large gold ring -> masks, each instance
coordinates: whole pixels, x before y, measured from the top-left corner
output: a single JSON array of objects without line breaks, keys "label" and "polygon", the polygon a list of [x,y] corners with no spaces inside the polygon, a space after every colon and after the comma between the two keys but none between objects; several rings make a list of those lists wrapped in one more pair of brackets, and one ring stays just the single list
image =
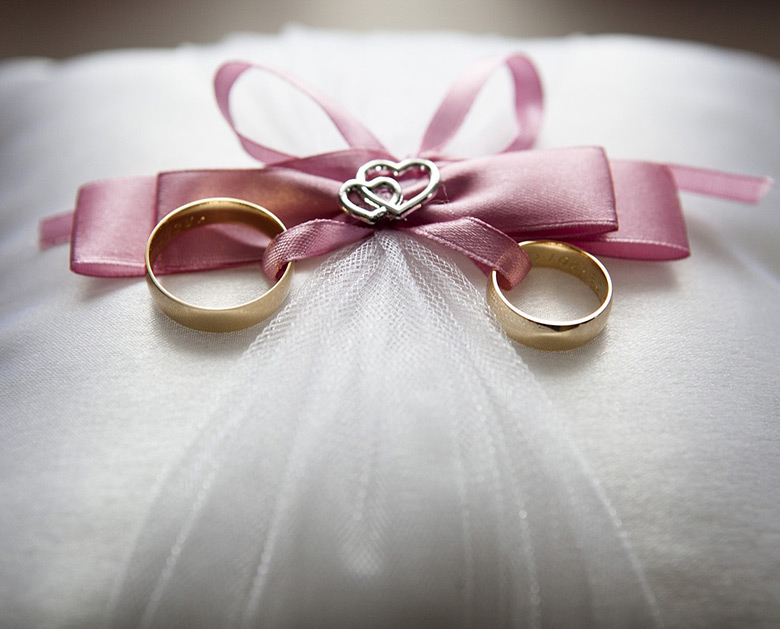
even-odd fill
[{"label": "large gold ring", "polygon": [[220,223],[237,223],[249,226],[272,238],[286,229],[280,219],[264,208],[246,201],[227,198],[209,198],[183,205],[166,216],[156,225],[148,240],[145,254],[146,280],[155,303],[169,318],[189,328],[210,332],[227,332],[240,330],[256,324],[274,313],[283,302],[289,291],[294,266],[290,262],[281,277],[268,291],[251,301],[230,307],[203,307],[188,303],[172,294],[160,283],[153,270],[154,264],[161,253],[178,234],[193,228]]},{"label": "large gold ring", "polygon": [[593,312],[584,317],[572,320],[556,321],[533,316],[518,308],[509,301],[499,286],[497,272],[492,272],[488,286],[488,301],[507,334],[516,341],[534,348],[546,350],[569,350],[584,344],[596,337],[604,328],[611,309],[613,289],[609,273],[599,260],[585,251],[568,244],[551,241],[526,241],[519,244],[529,257],[533,266],[554,268],[567,273],[581,280],[594,292],[600,301],[599,307]]}]

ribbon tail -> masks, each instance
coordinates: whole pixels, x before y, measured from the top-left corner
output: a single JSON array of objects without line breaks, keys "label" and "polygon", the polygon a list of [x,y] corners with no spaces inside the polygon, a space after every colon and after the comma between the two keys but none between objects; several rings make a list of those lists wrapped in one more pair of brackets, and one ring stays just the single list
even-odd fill
[{"label": "ribbon tail", "polygon": [[44,250],[62,244],[68,243],[71,239],[75,215],[75,211],[71,211],[50,216],[40,221],[39,228],[39,249]]},{"label": "ribbon tail", "polygon": [[686,166],[628,160],[610,160],[610,168],[612,172],[616,207],[619,219],[619,230],[582,239],[573,239],[573,243],[597,255],[640,260],[673,260],[687,257],[690,253],[684,218],[679,196],[681,190],[747,203],[758,203],[771,187],[773,181],[769,178],[742,175]]},{"label": "ribbon tail", "polygon": [[502,288],[511,289],[518,285],[530,271],[531,263],[528,257],[515,240],[482,220],[472,217],[462,217],[455,220],[400,227],[402,231],[412,233],[454,250],[468,257],[485,273],[495,270],[499,275],[499,280]]},{"label": "ribbon tail", "polygon": [[675,164],[666,165],[671,172],[679,189],[700,194],[741,202],[754,204],[759,202],[771,188],[774,181],[770,178],[737,174],[714,170],[698,168]]}]

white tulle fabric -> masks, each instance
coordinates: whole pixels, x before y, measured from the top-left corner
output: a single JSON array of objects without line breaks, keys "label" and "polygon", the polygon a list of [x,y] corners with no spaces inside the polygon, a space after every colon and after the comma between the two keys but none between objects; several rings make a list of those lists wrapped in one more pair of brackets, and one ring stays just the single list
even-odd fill
[{"label": "white tulle fabric", "polygon": [[211,401],[201,433],[156,486],[145,520],[115,588],[112,613],[115,626],[169,627],[262,626],[407,626],[630,627],[656,626],[655,605],[616,516],[561,426],[548,399],[491,316],[484,299],[456,266],[410,237],[382,231],[359,246],[325,261],[235,364]]}]

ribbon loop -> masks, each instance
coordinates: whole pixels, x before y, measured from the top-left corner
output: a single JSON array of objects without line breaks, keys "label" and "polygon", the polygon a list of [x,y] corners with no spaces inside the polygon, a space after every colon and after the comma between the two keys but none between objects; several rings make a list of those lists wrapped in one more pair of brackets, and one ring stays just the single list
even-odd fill
[{"label": "ribbon loop", "polygon": [[254,158],[266,164],[274,164],[295,158],[295,156],[279,151],[253,141],[238,130],[230,108],[230,95],[237,80],[248,70],[255,69],[267,72],[283,80],[317,104],[333,123],[349,147],[368,149],[387,154],[387,150],[372,133],[355,118],[325,96],[284,72],[265,65],[240,62],[229,62],[220,67],[215,77],[214,84],[217,103],[223,116],[239,139],[245,151]]},{"label": "ribbon loop", "polygon": [[517,134],[501,152],[529,149],[534,145],[541,125],[543,106],[543,95],[538,73],[529,59],[523,55],[515,55],[492,57],[472,65],[458,77],[433,117],[424,135],[418,154],[440,153],[455,135],[462,125],[476,98],[494,72],[502,66],[506,66],[510,73],[514,89],[514,114],[517,126]]},{"label": "ribbon loop", "polygon": [[268,277],[276,280],[282,273],[288,262],[312,258],[329,253],[347,245],[356,243],[374,233],[374,229],[339,220],[327,219],[315,219],[293,227],[275,237],[266,249],[262,262],[263,270]]},{"label": "ribbon loop", "polygon": [[468,257],[486,274],[494,270],[498,272],[502,288],[511,289],[518,285],[530,271],[531,263],[527,255],[517,242],[504,233],[485,222],[473,217],[463,217],[449,221],[438,222],[399,228],[447,247]]}]

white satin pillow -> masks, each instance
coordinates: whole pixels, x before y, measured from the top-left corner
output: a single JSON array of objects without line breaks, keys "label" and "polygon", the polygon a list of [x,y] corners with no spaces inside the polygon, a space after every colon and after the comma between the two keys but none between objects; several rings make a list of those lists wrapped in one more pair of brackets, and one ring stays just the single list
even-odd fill
[{"label": "white satin pillow", "polygon": [[[67,248],[36,250],[37,223],[43,217],[69,208],[79,185],[94,179],[193,167],[252,167],[219,115],[210,90],[217,65],[234,57],[283,67],[339,100],[400,155],[412,152],[452,77],[469,62],[489,54],[526,51],[539,66],[547,95],[541,146],[603,145],[611,156],[681,163],[778,177],[780,167],[780,68],[771,60],[694,45],[615,36],[534,41],[433,33],[350,34],[290,29],[275,37],[242,35],[213,46],[186,46],[175,50],[109,52],[61,62],[20,58],[0,65],[0,262],[2,266],[0,484],[0,621],[8,626],[101,626],[106,623],[207,626],[208,613],[233,594],[246,596],[223,622],[285,624],[325,619],[334,624],[366,624],[381,612],[389,622],[478,624],[492,593],[467,582],[454,595],[446,586],[453,574],[482,574],[432,557],[462,550],[445,536],[407,547],[421,558],[416,567],[432,591],[393,586],[364,593],[374,577],[358,570],[331,592],[332,574],[295,555],[294,532],[312,512],[285,510],[288,529],[275,533],[290,548],[268,584],[256,576],[231,582],[232,567],[219,557],[242,556],[238,531],[254,531],[240,487],[257,481],[245,473],[258,458],[221,454],[236,481],[210,504],[209,520],[193,518],[190,552],[225,547],[211,558],[215,569],[166,570],[199,495],[186,493],[205,481],[196,455],[217,409],[238,408],[258,392],[235,391],[229,377],[235,368],[250,383],[252,366],[242,354],[260,331],[275,344],[268,326],[222,337],[182,329],[155,312],[142,281],[89,279],[69,273]],[[756,208],[684,195],[693,257],[673,264],[605,260],[615,282],[616,302],[606,333],[580,350],[555,355],[515,346],[513,378],[529,397],[529,430],[548,413],[569,435],[588,472],[570,482],[589,484],[617,537],[590,528],[595,539],[570,548],[602,549],[617,562],[612,576],[595,555],[544,554],[539,570],[551,580],[534,587],[532,570],[511,572],[521,520],[481,539],[510,567],[493,590],[504,588],[502,612],[489,611],[491,624],[607,626],[597,614],[576,615],[588,606],[583,590],[606,591],[630,575],[608,604],[677,627],[774,626],[780,622],[780,525],[778,436],[780,321],[780,197],[775,190]],[[242,119],[252,132],[303,154],[325,149],[329,136],[276,85]],[[525,473],[519,454],[505,453],[493,484],[464,476],[487,513],[495,493],[515,476],[528,491],[547,478],[538,471]],[[476,152],[487,149],[506,120],[500,98],[484,99],[458,147]],[[448,407],[419,380],[407,390],[418,411]],[[457,496],[430,482],[419,489],[443,512],[460,508]],[[575,533],[587,530],[603,516],[578,515],[576,501],[564,508]],[[297,375],[302,399],[324,378],[316,372]],[[370,398],[366,412],[379,421],[392,414]],[[320,520],[310,516],[304,539],[316,541]],[[343,390],[317,393],[337,410]],[[352,445],[363,453],[374,426]],[[262,592],[276,592],[277,604],[263,607]],[[466,457],[469,453],[466,433],[454,431]],[[435,453],[431,446],[414,459],[419,466]],[[377,439],[375,452],[393,452],[390,443]],[[466,265],[466,271],[483,293],[484,281]],[[399,523],[393,519],[383,540],[392,540]],[[174,513],[177,498],[187,502],[183,517]],[[348,486],[340,482],[323,480],[322,490]],[[404,463],[387,467],[392,482]],[[345,437],[331,452],[350,451]],[[491,451],[475,437],[474,453]],[[270,513],[255,505],[258,522]],[[472,352],[494,347],[485,339]],[[343,351],[360,353],[358,340]],[[407,439],[436,442],[411,432]],[[446,344],[463,339],[455,329]]]}]

